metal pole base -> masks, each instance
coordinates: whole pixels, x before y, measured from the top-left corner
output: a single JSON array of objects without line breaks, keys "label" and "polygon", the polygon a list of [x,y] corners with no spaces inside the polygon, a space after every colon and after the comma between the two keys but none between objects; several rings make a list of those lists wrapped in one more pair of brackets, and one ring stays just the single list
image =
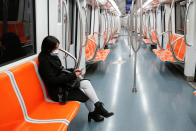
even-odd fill
[{"label": "metal pole base", "polygon": [[137,93],[137,88],[133,87],[135,88],[132,88],[132,93]]}]

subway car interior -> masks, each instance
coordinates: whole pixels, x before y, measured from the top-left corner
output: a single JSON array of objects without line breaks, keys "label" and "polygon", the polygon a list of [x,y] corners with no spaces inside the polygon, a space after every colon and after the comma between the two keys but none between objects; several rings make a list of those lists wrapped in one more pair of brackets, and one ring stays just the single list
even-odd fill
[{"label": "subway car interior", "polygon": [[[0,130],[5,131],[109,131],[196,131],[196,77],[195,73],[196,65],[196,0],[0,0],[0,102],[1,106],[0,111]],[[46,36],[55,36],[59,41],[59,57],[64,68],[80,69],[82,72],[81,78],[89,79],[100,100],[104,103],[104,107],[115,114],[114,115],[99,122],[88,120],[88,111],[82,102],[76,101],[68,101],[63,105],[50,99],[46,87],[39,72],[39,63],[38,56],[42,49],[42,42]]]}]

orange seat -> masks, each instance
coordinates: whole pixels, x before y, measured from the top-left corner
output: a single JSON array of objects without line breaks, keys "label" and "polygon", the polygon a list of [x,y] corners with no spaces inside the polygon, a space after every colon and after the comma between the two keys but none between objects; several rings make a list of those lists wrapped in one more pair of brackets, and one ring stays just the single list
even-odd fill
[{"label": "orange seat", "polygon": [[157,43],[156,32],[155,30],[154,30],[151,35],[152,40],[151,42],[151,39],[147,38],[148,39],[143,39],[143,42],[147,44],[153,44]]},{"label": "orange seat", "polygon": [[193,92],[196,97],[196,91]]},{"label": "orange seat", "polygon": [[9,77],[6,73],[0,73],[0,84],[1,82],[0,89],[1,102],[0,115],[0,130],[3,131],[9,131],[13,130],[17,131],[26,130],[30,131],[41,130],[53,131],[56,130],[67,130],[67,126],[66,124],[61,122],[55,123],[39,123],[35,121],[26,121],[26,119],[24,117],[22,109],[14,88],[13,84],[12,86],[13,80],[12,83]]},{"label": "orange seat", "polygon": [[101,49],[104,49],[107,43],[108,37],[107,39],[108,34],[105,30],[104,35],[104,41],[103,45]]},{"label": "orange seat", "polygon": [[[87,44],[85,48],[86,57],[87,61],[94,61],[92,62],[101,61],[105,61],[110,51],[110,49],[100,50],[95,49],[97,48],[95,42],[95,37],[93,34],[92,37],[91,35],[87,41]],[[94,54],[95,56],[96,55],[94,59],[93,60]],[[96,50],[98,52],[95,54]]]},{"label": "orange seat", "polygon": [[[172,34],[171,33],[170,38],[172,44],[174,42],[173,46],[174,52],[178,59],[182,61],[184,60],[185,50],[186,52],[186,47],[185,43],[184,38],[179,39],[180,37],[180,36]],[[168,40],[167,47],[165,50],[160,50],[154,49],[153,52],[162,60],[160,61],[164,61],[165,63],[165,61],[170,62],[170,61],[172,62],[176,62],[176,61],[173,56],[171,51],[169,42]],[[175,40],[180,39],[177,41]]]},{"label": "orange seat", "polygon": [[52,103],[45,101],[45,100],[41,84],[35,70],[33,63],[29,62],[23,64],[18,66],[11,69],[10,70],[13,74],[23,99],[25,101],[25,105],[27,109],[28,115],[30,118],[35,119],[45,120],[52,119],[65,119],[68,123],[69,124],[75,116],[78,111],[80,104],[81,103],[75,102],[68,102],[64,105],[60,105],[59,103]]},{"label": "orange seat", "polygon": [[113,44],[115,44],[116,43],[116,39],[110,39],[108,43]]}]

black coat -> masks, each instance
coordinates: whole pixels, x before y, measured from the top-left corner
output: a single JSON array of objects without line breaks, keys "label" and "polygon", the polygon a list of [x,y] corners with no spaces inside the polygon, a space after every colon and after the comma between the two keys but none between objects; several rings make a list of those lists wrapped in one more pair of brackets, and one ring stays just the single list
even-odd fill
[{"label": "black coat", "polygon": [[[58,56],[54,56],[50,54],[40,53],[38,57],[39,63],[39,72],[44,82],[48,92],[48,94],[51,98],[52,100],[57,101],[58,101],[58,97],[59,87],[68,88],[66,89],[70,88],[67,86],[74,82],[77,78],[75,74],[75,72],[73,72],[73,69],[66,69],[72,72],[74,73],[67,73],[63,71],[64,69]],[[78,88],[74,88],[76,89],[69,89],[69,95],[68,100],[75,100],[79,101],[84,102],[88,100],[88,97]]]}]

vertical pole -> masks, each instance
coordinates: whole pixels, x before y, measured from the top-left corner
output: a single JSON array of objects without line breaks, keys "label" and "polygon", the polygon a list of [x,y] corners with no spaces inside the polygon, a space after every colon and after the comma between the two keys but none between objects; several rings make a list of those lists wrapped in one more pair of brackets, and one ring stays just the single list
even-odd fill
[{"label": "vertical pole", "polygon": [[[135,27],[133,35],[134,35],[135,39],[136,47],[134,48],[138,48],[136,49],[133,48],[134,44],[132,43],[132,46],[135,53],[134,62],[134,80],[133,84],[132,93],[137,93],[136,82],[137,78],[136,75],[137,71],[136,73],[137,69],[137,54],[141,46],[142,39],[143,35],[142,30],[143,26],[142,22],[143,24],[143,18],[142,14],[143,16],[142,3],[143,3],[142,0],[140,0],[140,24],[139,22],[140,28],[139,35],[138,37],[137,23],[138,19],[137,21],[137,13],[136,11],[135,15],[133,15],[135,19]],[[131,41],[133,42],[133,40]],[[137,45],[138,43],[138,47]]]},{"label": "vertical pole", "polygon": [[137,61],[137,53],[136,51],[134,58],[134,83],[133,84],[132,93],[136,93],[137,92],[136,83],[136,73],[137,67],[136,69]]}]

